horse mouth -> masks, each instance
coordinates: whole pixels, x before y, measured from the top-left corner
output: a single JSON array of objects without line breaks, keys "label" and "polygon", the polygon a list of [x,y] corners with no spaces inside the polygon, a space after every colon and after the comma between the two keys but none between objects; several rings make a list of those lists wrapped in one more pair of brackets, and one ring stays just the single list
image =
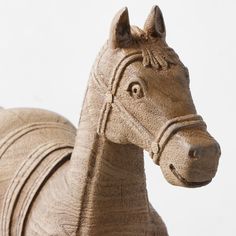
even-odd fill
[{"label": "horse mouth", "polygon": [[176,169],[173,164],[169,164],[171,165],[169,167],[174,176],[185,185],[185,186],[194,188],[195,187],[199,187],[209,184],[212,180],[205,181],[199,182],[192,182],[188,181],[183,177],[180,175]]}]

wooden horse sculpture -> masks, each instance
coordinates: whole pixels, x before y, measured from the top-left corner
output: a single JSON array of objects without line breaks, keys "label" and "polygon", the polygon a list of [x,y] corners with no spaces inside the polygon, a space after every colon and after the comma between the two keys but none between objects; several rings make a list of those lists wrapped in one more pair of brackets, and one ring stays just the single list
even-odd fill
[{"label": "wooden horse sculpture", "polygon": [[167,181],[174,185],[189,187],[198,187],[210,183],[216,172],[220,153],[219,146],[206,130],[206,125],[201,117],[197,115],[190,93],[188,71],[180,61],[177,55],[165,42],[165,24],[160,10],[156,5],[151,11],[142,30],[135,26],[130,26],[127,8],[118,12],[113,21],[109,39],[99,54],[91,73],[77,132],[71,123],[61,116],[48,111],[37,109],[0,109],[0,236],[93,236],[125,236],[137,235],[168,236],[167,230],[162,220],[149,203],[147,195],[144,169],[143,150],[147,150],[155,164],[159,165]]}]

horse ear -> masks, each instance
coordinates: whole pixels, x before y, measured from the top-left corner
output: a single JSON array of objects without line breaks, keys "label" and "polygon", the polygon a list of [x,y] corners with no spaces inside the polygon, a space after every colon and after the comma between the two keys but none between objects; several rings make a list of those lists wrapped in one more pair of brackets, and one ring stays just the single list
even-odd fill
[{"label": "horse ear", "polygon": [[154,5],[144,25],[144,31],[149,35],[153,37],[161,38],[165,39],[166,34],[165,25],[162,13],[159,7]]},{"label": "horse ear", "polygon": [[126,47],[131,43],[132,39],[130,27],[128,11],[127,7],[121,9],[115,16],[112,22],[110,34],[110,44],[112,48],[121,48]]}]

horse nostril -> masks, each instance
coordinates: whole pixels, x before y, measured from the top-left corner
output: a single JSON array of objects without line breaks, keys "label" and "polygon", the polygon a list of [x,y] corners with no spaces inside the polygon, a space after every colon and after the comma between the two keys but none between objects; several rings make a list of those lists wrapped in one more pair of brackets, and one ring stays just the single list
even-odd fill
[{"label": "horse nostril", "polygon": [[188,154],[189,158],[194,159],[202,158],[207,157],[215,157],[219,158],[221,153],[220,147],[217,142],[216,144],[212,144],[208,146],[197,146],[193,147],[190,149]]},{"label": "horse nostril", "polygon": [[189,154],[188,156],[193,159],[197,159],[199,157],[198,154],[198,150],[196,149],[190,149]]}]

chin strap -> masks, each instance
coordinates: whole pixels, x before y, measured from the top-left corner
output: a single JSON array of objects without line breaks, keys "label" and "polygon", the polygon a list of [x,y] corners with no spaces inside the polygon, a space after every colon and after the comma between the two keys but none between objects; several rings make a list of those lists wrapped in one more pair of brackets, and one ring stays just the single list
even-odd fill
[{"label": "chin strap", "polygon": [[138,132],[145,142],[145,145],[149,147],[151,157],[156,164],[159,164],[161,154],[170,138],[177,132],[184,129],[192,128],[201,126],[206,127],[206,125],[201,116],[194,114],[190,114],[173,118],[173,119],[167,121],[156,136],[154,135],[148,130],[131,114],[127,111],[123,104],[119,101],[115,95],[120,80],[123,72],[126,67],[130,64],[135,61],[142,60],[142,54],[139,52],[133,53],[123,58],[116,68],[114,74],[109,82],[108,86],[105,85],[103,76],[99,74],[93,74],[93,80],[103,95],[105,92],[105,101],[102,108],[98,124],[98,128],[97,131],[99,135],[105,136],[106,125],[110,111],[112,107],[116,107],[120,112],[120,116],[124,118],[124,119],[135,132]]}]

